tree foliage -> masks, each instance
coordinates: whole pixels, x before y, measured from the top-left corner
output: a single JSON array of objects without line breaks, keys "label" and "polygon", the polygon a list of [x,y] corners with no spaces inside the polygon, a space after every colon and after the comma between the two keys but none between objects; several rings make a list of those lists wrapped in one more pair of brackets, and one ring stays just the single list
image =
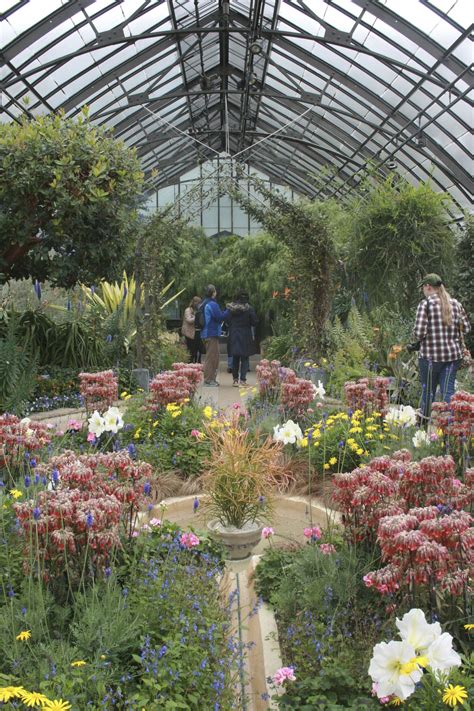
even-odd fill
[{"label": "tree foliage", "polygon": [[454,237],[449,225],[449,195],[437,193],[425,182],[414,186],[391,175],[385,181],[367,184],[367,192],[356,195],[350,207],[352,215],[351,228],[348,235],[349,267],[352,271],[353,281],[366,296],[371,306],[389,302],[405,313],[419,297],[417,285],[422,275],[431,272],[439,273],[448,282],[451,274],[454,254]]},{"label": "tree foliage", "polygon": [[119,276],[130,248],[129,228],[141,195],[142,175],[137,157],[122,142],[115,140],[105,128],[91,125],[84,110],[76,122],[61,115],[51,115],[15,123],[0,125],[0,270],[6,278],[31,276],[40,280],[48,279],[54,284],[68,287],[79,281],[90,283],[100,277],[113,278]]},{"label": "tree foliage", "polygon": [[293,328],[301,347],[316,353],[321,352],[324,327],[329,315],[334,284],[334,269],[336,262],[336,252],[334,244],[333,223],[336,206],[330,202],[289,201],[282,194],[267,189],[262,182],[256,180],[254,184],[255,190],[265,199],[265,205],[252,200],[234,189],[232,193],[236,199],[251,216],[262,224],[267,231],[285,244],[289,250],[289,276],[293,280],[292,297],[295,306]]},{"label": "tree foliage", "polygon": [[[457,245],[456,254],[456,269],[453,281],[452,294],[461,301],[472,322],[474,318],[474,216],[467,216],[462,232],[461,237]],[[472,352],[474,346],[474,339],[472,331],[467,335],[466,339]]]}]

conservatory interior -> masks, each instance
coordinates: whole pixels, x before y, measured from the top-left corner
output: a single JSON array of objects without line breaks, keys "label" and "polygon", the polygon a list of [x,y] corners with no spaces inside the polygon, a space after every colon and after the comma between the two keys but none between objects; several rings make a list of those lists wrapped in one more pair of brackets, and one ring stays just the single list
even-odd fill
[{"label": "conservatory interior", "polygon": [[0,0],[0,709],[174,711],[335,711],[403,707],[412,711],[474,708],[472,573],[474,569],[473,483],[474,393],[472,166],[472,3],[462,0]]}]

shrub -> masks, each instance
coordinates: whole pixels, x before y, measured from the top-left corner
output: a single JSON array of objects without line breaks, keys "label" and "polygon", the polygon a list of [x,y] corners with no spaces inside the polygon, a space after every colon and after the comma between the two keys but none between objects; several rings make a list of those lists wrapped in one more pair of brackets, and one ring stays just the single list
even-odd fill
[{"label": "shrub", "polygon": [[88,412],[95,410],[103,411],[112,405],[118,398],[118,381],[112,370],[108,370],[95,373],[79,373],[80,387],[80,393],[83,399],[85,407]]}]

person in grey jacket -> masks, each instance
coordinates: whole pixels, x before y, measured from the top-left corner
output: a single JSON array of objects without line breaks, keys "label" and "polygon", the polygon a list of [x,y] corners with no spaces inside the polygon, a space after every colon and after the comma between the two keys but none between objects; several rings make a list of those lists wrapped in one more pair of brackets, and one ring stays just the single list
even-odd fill
[{"label": "person in grey jacket", "polygon": [[229,327],[228,340],[228,352],[232,357],[233,386],[247,386],[246,378],[249,368],[249,356],[256,352],[255,342],[253,336],[253,330],[257,323],[257,319],[256,314],[253,308],[249,303],[249,294],[241,289],[236,295],[234,300],[226,305],[227,313],[225,320]]}]

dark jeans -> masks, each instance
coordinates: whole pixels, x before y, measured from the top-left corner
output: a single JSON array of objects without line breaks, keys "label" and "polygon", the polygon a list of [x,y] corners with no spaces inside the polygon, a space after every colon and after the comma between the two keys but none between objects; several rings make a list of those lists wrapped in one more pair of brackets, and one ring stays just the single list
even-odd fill
[{"label": "dark jeans", "polygon": [[203,345],[200,336],[196,335],[194,339],[186,337],[186,345],[190,355],[190,363],[201,363],[201,356],[203,352]]},{"label": "dark jeans", "polygon": [[435,398],[437,389],[439,385],[442,398],[444,402],[449,403],[454,392],[455,379],[461,360],[445,362],[433,362],[426,358],[419,358],[419,365],[420,381],[422,386],[421,413],[425,418],[429,418],[431,410],[431,405]]},{"label": "dark jeans", "polygon": [[249,370],[249,356],[232,356],[232,372],[234,381],[239,379],[239,367],[240,369],[240,381],[245,383],[247,373]]}]

